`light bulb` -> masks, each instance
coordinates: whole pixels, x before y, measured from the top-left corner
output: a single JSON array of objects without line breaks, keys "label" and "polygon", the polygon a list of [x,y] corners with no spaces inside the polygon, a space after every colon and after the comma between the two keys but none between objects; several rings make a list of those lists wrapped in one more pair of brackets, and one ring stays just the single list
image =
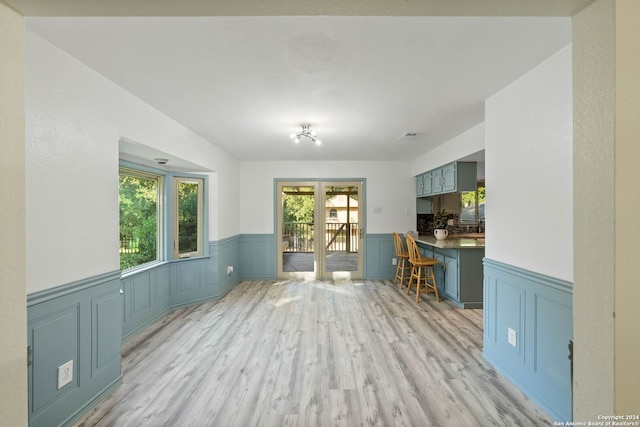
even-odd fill
[{"label": "light bulb", "polygon": [[316,139],[315,141],[316,145],[321,145],[321,141],[320,139]]},{"label": "light bulb", "polygon": [[300,139],[299,141],[299,138],[295,137],[294,140],[294,141],[296,144],[299,143]]},{"label": "light bulb", "polygon": [[295,133],[291,133],[289,136],[290,136],[290,139],[294,139],[296,138],[296,134]]}]

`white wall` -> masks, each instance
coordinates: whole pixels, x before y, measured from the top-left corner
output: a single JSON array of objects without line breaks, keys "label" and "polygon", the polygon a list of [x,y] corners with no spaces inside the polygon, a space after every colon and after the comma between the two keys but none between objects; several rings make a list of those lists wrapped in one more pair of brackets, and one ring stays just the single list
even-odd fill
[{"label": "white wall", "polygon": [[390,233],[394,231],[404,231],[416,229],[415,182],[410,170],[410,162],[284,162],[241,162],[241,180],[242,196],[240,210],[242,233],[254,234],[274,233],[274,178],[314,179],[333,178],[366,178],[366,233]]},{"label": "white wall", "polygon": [[569,45],[487,100],[485,113],[486,147],[485,151],[487,198],[487,236],[486,257],[498,261],[568,281],[573,281],[573,236],[572,89],[571,47]]},{"label": "white wall", "polygon": [[119,269],[118,248],[118,140],[123,137],[174,155],[213,171],[211,182],[210,240],[237,234],[240,228],[237,216],[237,161],[219,149],[27,30],[26,45],[26,129],[27,206],[26,223],[27,249],[27,293],[35,292]]},{"label": "white wall", "polygon": [[412,172],[414,176],[437,168],[446,164],[450,163],[477,152],[485,149],[485,123],[480,123],[416,159],[412,164]]}]

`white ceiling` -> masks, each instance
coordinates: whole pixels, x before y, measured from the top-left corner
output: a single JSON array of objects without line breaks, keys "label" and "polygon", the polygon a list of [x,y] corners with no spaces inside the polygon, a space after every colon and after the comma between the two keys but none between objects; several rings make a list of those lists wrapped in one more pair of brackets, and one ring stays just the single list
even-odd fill
[{"label": "white ceiling", "polygon": [[[240,17],[31,17],[26,20],[27,28],[229,153],[242,160],[411,160],[484,120],[484,100],[571,42],[571,19],[567,17],[462,17],[246,16]],[[306,141],[296,145],[287,136],[308,121],[324,143],[320,147]],[[417,137],[396,141],[405,131],[417,133]]]}]

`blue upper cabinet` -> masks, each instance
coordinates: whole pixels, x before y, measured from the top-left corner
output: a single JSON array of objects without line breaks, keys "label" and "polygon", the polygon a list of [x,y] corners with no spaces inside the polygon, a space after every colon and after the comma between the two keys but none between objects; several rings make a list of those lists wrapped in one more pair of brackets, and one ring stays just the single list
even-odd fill
[{"label": "blue upper cabinet", "polygon": [[424,195],[424,182],[423,175],[420,175],[416,177],[416,197],[420,197]]},{"label": "blue upper cabinet", "polygon": [[423,196],[425,195],[429,195],[433,193],[433,177],[431,172],[428,172],[422,175],[423,179]]},{"label": "blue upper cabinet", "polygon": [[439,194],[443,192],[442,168],[441,168],[428,172],[431,176],[432,182],[431,191],[432,189],[431,194]]},{"label": "blue upper cabinet", "polygon": [[451,192],[455,192],[457,187],[456,163],[454,163],[441,167],[442,179],[442,192],[446,193]]},{"label": "blue upper cabinet", "polygon": [[416,177],[416,193],[417,197],[423,197],[454,192],[469,191],[475,191],[477,183],[477,164],[474,162],[454,162],[420,175]]}]

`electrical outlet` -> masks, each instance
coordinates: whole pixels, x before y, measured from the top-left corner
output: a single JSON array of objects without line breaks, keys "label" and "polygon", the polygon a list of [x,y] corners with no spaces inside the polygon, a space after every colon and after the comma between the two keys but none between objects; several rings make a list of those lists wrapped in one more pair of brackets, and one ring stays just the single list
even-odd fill
[{"label": "electrical outlet", "polygon": [[69,361],[58,367],[57,371],[58,375],[58,380],[57,389],[60,389],[73,380],[73,359]]},{"label": "electrical outlet", "polygon": [[511,328],[508,328],[508,343],[514,347],[516,347],[517,343],[517,336],[516,331]]},{"label": "electrical outlet", "polygon": [[227,275],[231,275],[232,274],[234,269],[233,266],[228,266],[227,269]]},{"label": "electrical outlet", "polygon": [[395,265],[393,266],[397,265],[397,260],[396,258],[392,258],[392,265]]}]

